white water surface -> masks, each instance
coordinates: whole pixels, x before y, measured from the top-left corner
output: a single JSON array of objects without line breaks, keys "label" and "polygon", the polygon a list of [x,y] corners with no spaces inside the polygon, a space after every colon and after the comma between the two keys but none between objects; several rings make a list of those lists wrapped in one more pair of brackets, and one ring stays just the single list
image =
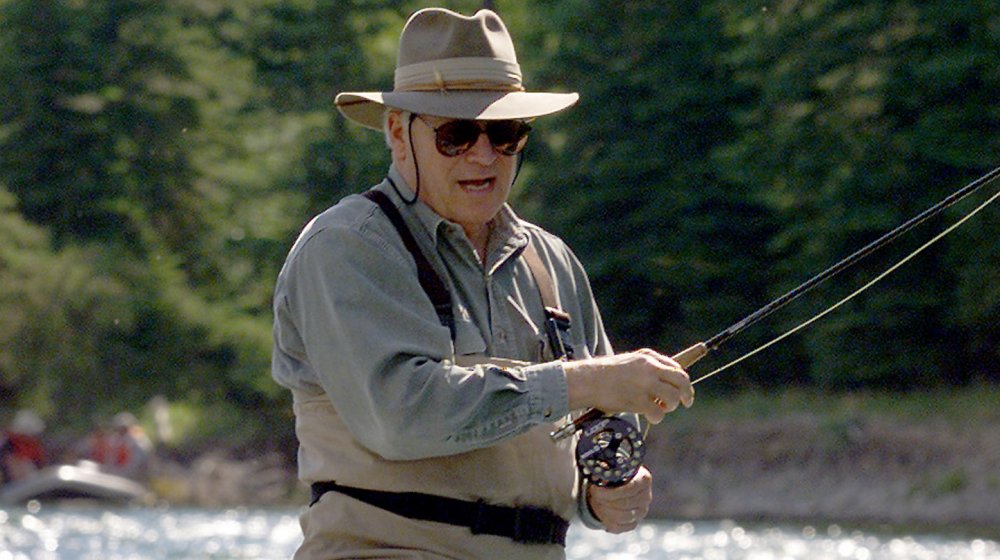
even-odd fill
[{"label": "white water surface", "polygon": [[[301,539],[296,509],[235,509],[137,508],[105,509],[95,506],[30,506],[0,508],[0,560],[289,559]],[[750,527],[731,521],[706,521],[694,522],[661,520],[644,522],[636,531],[623,535],[611,535],[574,525],[570,531],[566,553],[570,560],[597,559],[620,560],[632,559],[779,560],[803,559],[900,560],[1000,560],[1000,543],[992,539],[938,534],[907,534],[845,529],[837,525],[756,524]]]}]

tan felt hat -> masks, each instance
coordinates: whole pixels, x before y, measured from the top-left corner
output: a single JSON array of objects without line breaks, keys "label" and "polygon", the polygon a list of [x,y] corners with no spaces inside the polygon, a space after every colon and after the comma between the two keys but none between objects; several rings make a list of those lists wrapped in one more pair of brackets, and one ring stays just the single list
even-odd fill
[{"label": "tan felt hat", "polygon": [[576,103],[578,93],[525,92],[512,40],[504,24],[497,14],[489,10],[481,10],[470,18],[442,8],[429,8],[413,13],[401,32],[393,90],[389,92],[345,92],[338,94],[335,100],[336,106],[345,117],[366,127],[381,130],[385,108],[389,107],[421,114],[460,119],[488,120],[527,119],[558,112]]}]

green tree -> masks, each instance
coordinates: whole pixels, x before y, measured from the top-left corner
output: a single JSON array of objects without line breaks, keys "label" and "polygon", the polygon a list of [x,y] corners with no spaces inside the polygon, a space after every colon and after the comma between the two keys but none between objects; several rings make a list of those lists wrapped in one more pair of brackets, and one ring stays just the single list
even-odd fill
[{"label": "green tree", "polygon": [[[36,313],[46,321],[4,325],[21,340],[16,365],[34,371],[35,400],[72,412],[64,420],[125,406],[136,407],[155,394],[205,403],[230,402],[239,407],[255,408],[279,396],[267,379],[269,328],[263,297],[249,304],[244,297],[263,281],[252,277],[252,251],[225,251],[225,240],[238,238],[239,219],[225,216],[227,194],[210,172],[200,176],[200,165],[232,163],[233,159],[192,158],[195,148],[213,134],[202,127],[201,114],[218,117],[216,93],[189,73],[194,60],[203,62],[217,46],[206,43],[200,57],[185,49],[191,5],[115,0],[80,3],[47,0],[35,3],[12,0],[0,5],[4,25],[0,34],[0,68],[10,79],[0,86],[3,120],[0,129],[0,181],[8,185],[23,216],[47,229],[57,257],[51,269],[27,267],[19,281],[31,284],[32,294],[64,309],[37,311],[27,297],[18,305],[20,314]],[[86,398],[75,394],[80,384],[99,388],[90,395],[98,410],[64,405],[85,404]]]},{"label": "green tree", "polygon": [[[610,331],[619,347],[654,346],[670,353],[712,335],[751,310],[750,306],[764,298],[760,263],[767,257],[759,243],[773,227],[752,187],[741,187],[722,179],[712,158],[715,146],[732,139],[734,123],[727,107],[740,103],[746,92],[733,85],[731,71],[721,60],[728,47],[719,14],[712,5],[700,2],[664,3],[648,1],[619,4],[575,0],[550,7],[533,50],[547,54],[541,84],[579,90],[582,101],[565,115],[539,124],[549,150],[536,158],[545,162],[530,170],[525,194],[532,216],[567,239],[588,267]],[[527,160],[530,164],[540,150],[533,146]],[[769,372],[760,372],[763,379],[777,379]]]},{"label": "green tree", "polygon": [[[783,3],[768,11],[746,8],[730,11],[729,28],[739,40],[731,55],[740,78],[757,93],[755,102],[741,116],[741,137],[723,150],[732,180],[747,185],[767,185],[769,203],[784,225],[769,245],[780,267],[781,289],[803,280],[922,210],[988,166],[998,142],[988,131],[996,128],[997,75],[986,62],[996,46],[996,4],[972,1],[959,8],[947,3],[819,1]],[[811,377],[824,386],[871,384],[908,386],[938,382],[941,376],[956,382],[966,378],[956,325],[949,320],[957,277],[938,251],[911,263],[905,270],[810,329],[803,338],[810,360]],[[912,237],[839,278],[836,285],[856,287],[917,244]],[[829,289],[817,301],[831,302],[847,290]]]},{"label": "green tree", "polygon": [[[95,267],[101,256],[99,248],[82,249],[71,247],[54,252],[46,230],[23,220],[14,207],[14,197],[5,189],[0,188],[0,264],[0,370],[0,393],[8,405],[31,406],[44,413],[59,410],[96,410],[102,397],[111,396],[105,390],[113,387],[102,382],[101,347],[107,340],[128,330],[132,315],[128,305],[128,293],[124,285]],[[78,391],[80,384],[95,390]]]},{"label": "green tree", "polygon": [[6,30],[0,61],[4,75],[10,77],[0,88],[4,127],[0,160],[0,176],[19,200],[19,206],[29,219],[52,228],[56,243],[81,240],[135,241],[136,229],[148,225],[177,248],[199,233],[196,208],[191,196],[189,167],[180,141],[184,130],[198,124],[181,62],[163,48],[167,17],[166,3],[125,0],[104,0],[82,4],[53,0],[35,2],[11,1],[2,6]]},{"label": "green tree", "polygon": [[[941,190],[955,190],[986,170],[1000,165],[1000,138],[995,134],[1000,126],[1000,71],[993,60],[1000,47],[1000,6],[993,2],[975,1],[959,4],[934,3],[922,14],[919,34],[913,36],[911,54],[902,62],[900,87],[893,92],[916,117],[905,139],[914,153],[936,164],[927,180],[937,180]],[[947,341],[952,363],[948,373],[950,379],[960,381],[979,379],[1000,380],[1000,332],[996,327],[1000,311],[1000,248],[996,241],[1000,233],[995,205],[969,222],[950,239],[943,251],[942,265],[954,277],[953,294],[943,321],[952,337]],[[956,209],[948,217],[951,222],[986,197],[980,196]],[[995,183],[986,193],[998,192]]]}]

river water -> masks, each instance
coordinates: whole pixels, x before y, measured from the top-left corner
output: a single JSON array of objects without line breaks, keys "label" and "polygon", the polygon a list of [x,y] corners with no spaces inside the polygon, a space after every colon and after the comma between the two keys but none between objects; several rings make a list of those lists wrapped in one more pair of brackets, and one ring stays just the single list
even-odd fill
[{"label": "river water", "polygon": [[[0,509],[0,560],[288,559],[301,539],[295,509],[243,509],[221,510],[170,508],[138,508],[104,509],[94,506],[34,506]],[[1000,559],[1000,543],[994,540],[933,534],[908,534],[851,530],[835,525],[743,525],[730,521],[693,522],[661,520],[647,522],[627,535],[612,535],[575,526],[571,529],[567,545],[568,559],[685,559],[808,560],[843,559],[865,560]]]}]

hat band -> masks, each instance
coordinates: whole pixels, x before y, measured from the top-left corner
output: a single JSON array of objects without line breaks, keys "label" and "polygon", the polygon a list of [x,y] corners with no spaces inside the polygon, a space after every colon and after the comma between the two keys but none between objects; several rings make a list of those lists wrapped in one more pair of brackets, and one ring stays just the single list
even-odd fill
[{"label": "hat band", "polygon": [[514,91],[524,91],[521,81],[520,66],[515,62],[483,57],[467,57],[443,59],[411,64],[396,68],[395,72],[394,91],[435,91],[458,90]]},{"label": "hat band", "polygon": [[513,84],[500,84],[493,82],[467,81],[468,82],[450,81],[435,82],[437,83],[416,84],[402,88],[397,88],[393,91],[402,92],[421,92],[444,91],[487,91],[510,92],[522,92],[526,90],[521,86]]}]

